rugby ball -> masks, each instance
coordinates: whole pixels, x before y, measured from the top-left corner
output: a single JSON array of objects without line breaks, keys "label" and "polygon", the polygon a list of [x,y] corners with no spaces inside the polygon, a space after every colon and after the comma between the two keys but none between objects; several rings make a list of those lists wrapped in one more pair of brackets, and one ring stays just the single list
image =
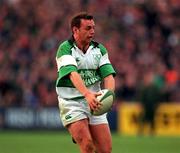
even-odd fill
[{"label": "rugby ball", "polygon": [[115,95],[113,91],[106,89],[104,89],[100,91],[101,95],[99,96],[97,96],[97,100],[102,103],[101,108],[96,111],[92,111],[92,114],[96,116],[98,116],[108,112],[108,110],[109,112],[111,108],[115,97]]}]

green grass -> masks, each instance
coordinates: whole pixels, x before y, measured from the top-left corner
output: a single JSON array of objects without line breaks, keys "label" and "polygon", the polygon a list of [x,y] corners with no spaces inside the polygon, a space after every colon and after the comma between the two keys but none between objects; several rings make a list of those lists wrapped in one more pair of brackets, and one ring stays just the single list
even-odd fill
[{"label": "green grass", "polygon": [[[21,132],[19,131],[1,131],[0,134],[0,153],[79,153],[78,146],[72,143],[71,138],[66,132],[54,132],[46,131],[48,132],[42,131],[30,131],[32,132],[26,131]],[[180,153],[180,137],[159,137],[155,136],[153,137],[147,136],[143,137],[139,137],[123,136],[113,133],[113,153]]]}]

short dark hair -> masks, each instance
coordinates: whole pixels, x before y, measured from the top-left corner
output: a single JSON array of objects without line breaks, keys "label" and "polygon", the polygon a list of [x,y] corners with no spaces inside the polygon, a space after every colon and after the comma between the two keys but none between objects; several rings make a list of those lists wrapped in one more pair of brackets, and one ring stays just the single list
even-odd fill
[{"label": "short dark hair", "polygon": [[93,20],[94,17],[86,12],[81,12],[77,14],[72,17],[70,25],[71,29],[75,26],[76,27],[80,28],[81,20],[82,19],[89,20]]}]

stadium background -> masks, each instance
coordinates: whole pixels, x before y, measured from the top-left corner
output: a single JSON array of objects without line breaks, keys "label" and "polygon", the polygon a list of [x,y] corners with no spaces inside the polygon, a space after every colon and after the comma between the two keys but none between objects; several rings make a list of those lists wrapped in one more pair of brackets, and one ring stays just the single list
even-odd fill
[{"label": "stadium background", "polygon": [[[116,148],[128,153],[132,151],[122,146],[131,145],[134,153],[148,152],[146,145],[155,150],[149,152],[163,152],[172,153],[179,152],[180,140],[180,55],[180,47],[179,43],[180,35],[179,21],[180,3],[178,0],[50,0],[0,0],[0,130],[0,149],[0,153],[12,152],[13,141],[9,142],[10,139],[23,144],[23,139],[18,140],[18,136],[27,135],[26,142],[32,135],[32,142],[36,139],[41,141],[44,135],[47,136],[44,140],[52,140],[55,144],[67,139],[67,146],[71,144],[68,135],[65,139],[64,129],[60,121],[57,105],[57,99],[55,91],[55,81],[57,76],[56,69],[55,56],[57,48],[60,42],[70,37],[70,31],[68,23],[72,14],[84,10],[86,10],[95,16],[96,26],[96,40],[104,44],[109,51],[109,57],[117,72],[116,81],[116,101],[114,106],[108,116]],[[138,137],[138,118],[143,109],[138,100],[139,91],[139,87],[144,84],[143,78],[151,73],[153,80],[153,84],[158,87],[161,94],[160,103],[155,116],[155,143],[151,145],[152,137]],[[27,148],[21,149],[16,148],[13,152],[26,152]],[[51,151],[47,149],[42,151],[34,150],[28,152],[46,152]],[[147,126],[144,134],[148,136],[148,131],[149,127]],[[36,144],[26,144],[29,149]],[[47,141],[47,146],[50,145],[51,141]],[[142,150],[140,151],[137,146],[141,146]],[[42,130],[49,130],[44,132],[41,133]],[[126,137],[127,135],[136,137]],[[24,145],[19,145],[20,148]],[[19,133],[23,130],[25,132]],[[144,146],[143,143],[147,142]],[[53,135],[52,131],[55,131]]]}]

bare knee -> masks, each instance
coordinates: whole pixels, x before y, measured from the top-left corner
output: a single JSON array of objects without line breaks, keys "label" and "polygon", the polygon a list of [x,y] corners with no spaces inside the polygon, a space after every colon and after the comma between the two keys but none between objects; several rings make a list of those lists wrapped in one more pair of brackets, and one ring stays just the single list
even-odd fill
[{"label": "bare knee", "polygon": [[87,140],[84,144],[84,147],[85,151],[90,152],[91,152],[95,151],[95,148],[93,142],[91,140]]},{"label": "bare knee", "polygon": [[79,137],[76,137],[76,141],[79,146],[82,153],[93,153],[95,149],[93,142],[91,139],[82,137],[81,136],[77,136]]},{"label": "bare knee", "polygon": [[88,120],[86,119],[82,120],[81,120],[72,124],[71,124],[67,127],[72,136],[76,142],[79,146],[81,151],[81,153],[94,153],[95,149],[94,144],[92,140],[91,135],[89,129]]},{"label": "bare knee", "polygon": [[95,150],[95,148],[92,140],[90,139],[80,139],[82,140],[78,141],[78,143],[82,152],[85,153],[93,153]]},{"label": "bare knee", "polygon": [[112,146],[110,145],[105,145],[97,148],[97,153],[111,153],[112,151]]}]

